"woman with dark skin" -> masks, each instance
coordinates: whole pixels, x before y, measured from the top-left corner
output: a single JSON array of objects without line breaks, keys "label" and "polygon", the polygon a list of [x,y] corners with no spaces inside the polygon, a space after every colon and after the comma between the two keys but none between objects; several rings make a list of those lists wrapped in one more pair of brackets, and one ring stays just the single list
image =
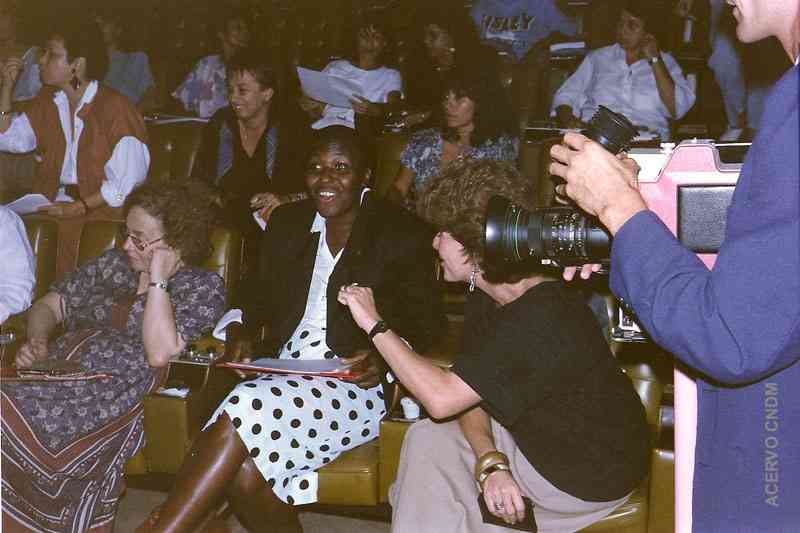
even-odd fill
[{"label": "woman with dark skin", "polygon": [[[311,152],[305,178],[311,199],[282,206],[274,211],[260,249],[258,289],[243,306],[244,324],[227,328],[229,351],[233,358],[249,357],[251,353],[276,353],[280,359],[318,360],[340,357],[357,377],[347,381],[311,376],[264,374],[236,386],[223,402],[193,446],[164,505],[152,515],[139,531],[177,532],[195,531],[220,501],[226,499],[240,522],[251,532],[301,532],[295,506],[317,501],[317,470],[346,451],[376,438],[385,409],[376,356],[370,341],[341,306],[328,309],[342,283],[357,282],[373,286],[383,311],[394,316],[405,339],[422,350],[431,344],[442,318],[427,243],[430,234],[419,220],[375,197],[364,187],[370,176],[364,152],[353,129],[340,126],[321,130]],[[263,324],[268,327],[267,337],[257,352],[252,350],[250,341]]]}]

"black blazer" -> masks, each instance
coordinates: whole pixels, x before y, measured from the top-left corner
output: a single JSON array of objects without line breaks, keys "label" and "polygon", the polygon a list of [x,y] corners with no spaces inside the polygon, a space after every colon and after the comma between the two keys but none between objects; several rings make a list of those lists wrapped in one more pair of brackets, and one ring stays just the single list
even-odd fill
[{"label": "black blazer", "polygon": [[[433,275],[434,269],[431,231],[423,222],[400,208],[367,193],[355,222],[349,239],[330,277],[327,292],[327,344],[337,355],[346,356],[359,349],[373,348],[370,340],[354,321],[348,309],[336,300],[340,286],[356,282],[373,289],[379,313],[391,328],[420,352],[427,350],[445,328],[440,288]],[[265,324],[269,327],[263,349],[267,353],[275,354],[294,332],[304,314],[312,276],[320,234],[309,232],[317,211],[312,200],[307,200],[280,206],[272,215],[260,246],[257,282],[249,284],[250,294],[243,303],[245,329],[252,334]]]}]

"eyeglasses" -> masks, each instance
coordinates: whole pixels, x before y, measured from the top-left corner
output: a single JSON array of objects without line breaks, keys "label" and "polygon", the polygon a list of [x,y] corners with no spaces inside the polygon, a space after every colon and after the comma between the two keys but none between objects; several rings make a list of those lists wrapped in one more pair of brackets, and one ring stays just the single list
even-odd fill
[{"label": "eyeglasses", "polygon": [[148,242],[142,240],[133,234],[129,230],[125,229],[121,232],[125,242],[130,239],[134,246],[140,251],[144,251],[148,247],[162,240],[163,240],[163,236],[156,239]]}]

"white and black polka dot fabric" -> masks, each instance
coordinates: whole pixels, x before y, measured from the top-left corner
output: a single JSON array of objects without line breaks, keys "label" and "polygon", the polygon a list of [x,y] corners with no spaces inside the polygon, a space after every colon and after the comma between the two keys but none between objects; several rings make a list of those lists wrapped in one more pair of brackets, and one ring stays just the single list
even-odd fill
[{"label": "white and black polka dot fabric", "polygon": [[380,385],[370,389],[363,389],[354,384],[330,378],[300,375],[266,374],[255,379],[241,383],[233,390],[211,418],[210,424],[223,412],[227,413],[263,477],[282,501],[292,504],[304,504],[316,502],[318,485],[316,470],[338,457],[341,453],[371,440],[378,436],[379,423],[386,412]]},{"label": "white and black polka dot fabric", "polygon": [[[250,381],[240,383],[217,409],[209,423],[213,423],[223,411],[228,415],[262,475],[279,498],[285,502],[298,505],[316,502],[318,485],[316,470],[335,459],[343,452],[378,437],[379,423],[386,412],[381,385],[366,390],[350,383],[330,378],[300,375],[266,374]],[[329,359],[337,356],[326,344],[327,288],[328,280],[342,252],[333,257],[327,245],[324,219],[317,214],[310,230],[321,233],[304,315],[291,337],[282,347],[278,356],[282,359]]]}]

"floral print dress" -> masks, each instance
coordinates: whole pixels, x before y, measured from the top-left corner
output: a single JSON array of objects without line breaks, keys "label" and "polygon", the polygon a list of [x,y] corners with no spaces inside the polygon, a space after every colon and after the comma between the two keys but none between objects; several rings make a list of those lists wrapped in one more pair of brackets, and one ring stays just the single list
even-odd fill
[{"label": "floral print dress", "polygon": [[[411,211],[416,211],[417,196],[423,191],[429,179],[441,171],[444,145],[444,140],[439,129],[431,128],[416,132],[412,135],[401,156],[400,164],[416,173],[415,177],[407,195],[404,206]],[[496,139],[489,140],[476,147],[470,147],[460,157],[478,159],[488,159],[506,161],[516,161],[519,149],[519,138],[508,136],[502,136]]]},{"label": "floral print dress", "polygon": [[[4,382],[2,388],[3,432],[2,438],[4,523],[8,516],[32,530],[83,531],[112,523],[117,502],[124,486],[122,482],[125,464],[143,444],[141,404],[144,396],[159,385],[164,371],[149,366],[146,358],[142,332],[146,294],[136,295],[139,273],[133,271],[122,250],[110,250],[73,273],[51,288],[63,298],[66,332],[49,345],[49,358],[76,361],[93,373],[106,373],[110,378],[86,381],[36,382]],[[192,341],[211,328],[224,310],[225,296],[222,278],[215,274],[198,268],[184,267],[168,282],[177,330],[186,342]]]}]

